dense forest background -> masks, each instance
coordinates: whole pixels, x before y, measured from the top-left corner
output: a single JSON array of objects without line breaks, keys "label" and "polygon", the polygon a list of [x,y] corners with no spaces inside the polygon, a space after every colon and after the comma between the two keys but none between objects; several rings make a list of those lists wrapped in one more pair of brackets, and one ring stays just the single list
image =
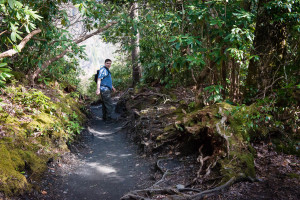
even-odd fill
[{"label": "dense forest background", "polygon": [[[258,141],[273,137],[278,138],[276,148],[287,153],[299,154],[299,146],[300,56],[300,0],[239,0],[235,1],[221,0],[205,0],[127,1],[35,0],[0,0],[0,80],[1,94],[9,93],[5,88],[20,84],[30,87],[51,86],[57,85],[72,92],[72,96],[81,99],[95,99],[96,85],[91,77],[88,84],[80,85],[80,76],[84,73],[79,64],[79,59],[86,59],[91,49],[86,49],[82,42],[96,35],[100,36],[103,41],[117,45],[120,59],[113,61],[112,71],[114,86],[121,91],[129,87],[142,88],[158,87],[168,91],[174,90],[181,91],[188,90],[194,94],[188,106],[190,111],[223,102],[236,107],[229,115],[242,111],[239,117],[241,121],[240,131],[250,133],[243,135],[246,141]],[[0,112],[4,105],[0,104]]]},{"label": "dense forest background", "polygon": [[[255,103],[262,105],[264,110],[258,110],[262,114],[256,121],[260,123],[268,122],[274,131],[282,131],[295,132],[297,116],[294,111],[299,100],[299,34],[300,28],[299,19],[299,1],[288,0],[284,1],[161,1],[101,1],[97,2],[91,1],[84,2],[78,1],[27,1],[1,0],[1,86],[5,87],[6,83],[13,75],[18,79],[23,76],[32,86],[37,82],[45,83],[56,81],[67,86],[73,86],[78,87],[79,92],[94,96],[95,84],[91,83],[87,94],[86,88],[79,87],[79,76],[83,73],[78,63],[78,58],[86,58],[85,47],[80,43],[99,33],[104,41],[121,45],[118,51],[124,55],[114,62],[113,73],[116,86],[124,89],[128,86],[138,84],[155,86],[160,85],[166,88],[185,87],[191,87],[195,95],[195,105],[201,106],[223,101],[233,104],[248,105]],[[256,125],[250,124],[254,129]]]},{"label": "dense forest background", "polygon": [[104,41],[122,44],[119,50],[127,55],[127,59],[119,60],[119,65],[126,67],[118,72],[124,80],[133,64],[133,84],[140,82],[144,84],[161,84],[167,88],[179,86],[195,86],[196,101],[200,104],[225,100],[235,103],[244,103],[248,104],[267,97],[273,97],[278,104],[287,105],[294,102],[297,88],[299,72],[297,63],[299,62],[298,48],[299,40],[299,1],[236,1],[232,2],[222,1],[154,1],[144,2],[118,1],[88,2],[73,1],[1,1],[1,56],[2,60],[1,77],[3,81],[9,77],[6,65],[15,72],[28,76],[32,84],[37,81],[55,80],[76,86],[80,72],[77,59],[86,56],[84,47],[79,44],[94,35],[101,33]]}]

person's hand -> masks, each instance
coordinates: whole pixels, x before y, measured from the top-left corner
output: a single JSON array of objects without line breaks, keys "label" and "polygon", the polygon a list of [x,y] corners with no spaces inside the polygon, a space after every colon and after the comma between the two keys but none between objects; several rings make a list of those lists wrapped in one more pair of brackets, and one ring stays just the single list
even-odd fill
[{"label": "person's hand", "polygon": [[113,86],[112,88],[113,92],[116,92],[116,90]]},{"label": "person's hand", "polygon": [[97,89],[96,91],[96,95],[99,95],[100,94],[100,90]]}]

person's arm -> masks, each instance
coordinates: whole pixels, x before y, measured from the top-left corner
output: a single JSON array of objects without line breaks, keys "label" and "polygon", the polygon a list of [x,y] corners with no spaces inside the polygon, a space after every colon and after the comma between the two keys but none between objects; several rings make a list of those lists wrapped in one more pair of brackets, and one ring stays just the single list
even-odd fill
[{"label": "person's arm", "polygon": [[113,85],[112,88],[113,92],[116,92],[116,90]]},{"label": "person's arm", "polygon": [[100,88],[101,80],[99,77],[97,80],[97,86],[96,95],[99,95],[100,93]]}]

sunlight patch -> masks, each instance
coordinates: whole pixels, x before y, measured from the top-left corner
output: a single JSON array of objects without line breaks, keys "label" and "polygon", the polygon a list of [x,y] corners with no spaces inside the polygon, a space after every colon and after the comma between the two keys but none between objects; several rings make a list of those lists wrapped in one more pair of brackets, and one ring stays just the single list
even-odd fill
[{"label": "sunlight patch", "polygon": [[88,165],[93,168],[94,168],[99,172],[103,174],[117,173],[115,172],[117,172],[115,168],[114,170],[114,168],[109,166],[99,165],[98,163],[94,162],[86,164]]},{"label": "sunlight patch", "polygon": [[89,127],[88,126],[88,131],[94,134],[95,135],[109,135],[113,133],[108,132],[104,132],[96,131],[96,130]]}]

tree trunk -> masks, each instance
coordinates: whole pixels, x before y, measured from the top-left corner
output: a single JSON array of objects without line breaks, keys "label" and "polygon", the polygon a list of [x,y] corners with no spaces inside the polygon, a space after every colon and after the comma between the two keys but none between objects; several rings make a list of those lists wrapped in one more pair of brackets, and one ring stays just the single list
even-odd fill
[{"label": "tree trunk", "polygon": [[275,80],[276,76],[275,72],[281,67],[284,62],[284,56],[286,49],[286,45],[285,41],[287,36],[286,26],[283,22],[275,21],[273,18],[275,14],[283,15],[281,10],[276,10],[275,8],[267,9],[264,5],[271,0],[260,0],[258,3],[258,7],[256,27],[255,31],[254,48],[252,55],[259,55],[259,60],[257,61],[251,58],[248,70],[248,75],[246,81],[246,88],[244,96],[252,97],[257,94],[257,92],[261,93],[262,92],[266,93],[266,89]]},{"label": "tree trunk", "polygon": [[[140,81],[141,75],[141,69],[139,59],[140,50],[139,45],[139,40],[140,38],[138,29],[134,26],[132,27],[133,35],[133,36],[131,40],[132,52],[132,83],[133,87]],[[135,1],[132,5],[132,9],[130,14],[134,24],[137,23],[138,17],[138,3],[136,2]]]}]

